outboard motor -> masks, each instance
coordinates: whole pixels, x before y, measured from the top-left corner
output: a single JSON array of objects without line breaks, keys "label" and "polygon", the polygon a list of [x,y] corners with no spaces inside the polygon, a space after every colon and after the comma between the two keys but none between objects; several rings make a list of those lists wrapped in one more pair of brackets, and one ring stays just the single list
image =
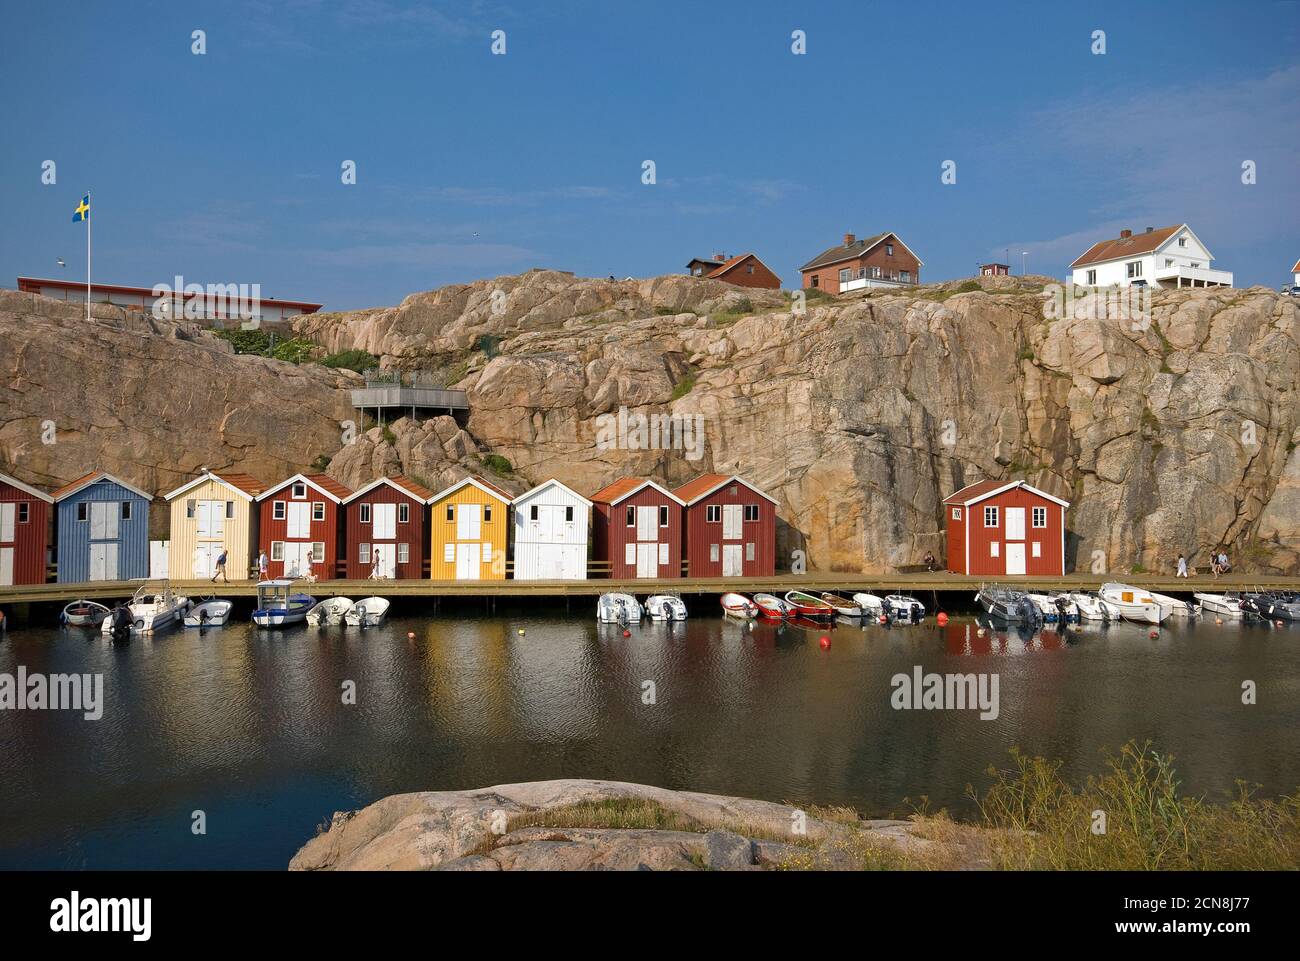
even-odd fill
[{"label": "outboard motor", "polygon": [[909,613],[909,617],[912,622],[919,622],[922,618],[920,605],[915,603],[910,606]]},{"label": "outboard motor", "polygon": [[111,635],[114,640],[123,640],[130,637],[132,622],[132,615],[130,610],[126,605],[118,604],[110,615],[111,625]]},{"label": "outboard motor", "polygon": [[1069,617],[1069,603],[1063,596],[1058,596],[1054,598],[1054,605],[1056,608],[1059,623],[1064,624],[1068,623]]}]

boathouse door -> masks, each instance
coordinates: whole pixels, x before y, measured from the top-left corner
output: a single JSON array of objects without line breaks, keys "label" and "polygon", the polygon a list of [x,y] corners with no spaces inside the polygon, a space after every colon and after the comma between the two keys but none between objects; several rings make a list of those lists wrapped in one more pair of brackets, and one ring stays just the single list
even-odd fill
[{"label": "boathouse door", "polygon": [[[658,545],[653,543],[637,543],[636,550],[637,578],[654,578],[658,576]],[[647,510],[653,511],[653,508],[641,508]]]},{"label": "boathouse door", "polygon": [[[732,505],[723,505],[723,540],[741,540],[743,527],[743,505],[736,504]],[[724,555],[724,568],[726,560]],[[726,573],[724,569],[724,577]]]},{"label": "boathouse door", "polygon": [[456,580],[476,580],[480,578],[480,544],[476,543],[469,544],[463,543],[456,545]]},{"label": "boathouse door", "polygon": [[724,577],[743,576],[743,546],[738,544],[734,545],[723,544],[723,568],[722,573]]},{"label": "boathouse door", "polygon": [[114,542],[92,542],[89,546],[90,550],[89,581],[109,581],[118,579],[118,544]]},{"label": "boathouse door", "polygon": [[638,506],[636,515],[637,525],[637,540],[643,542],[654,542],[658,540],[657,510],[656,506]]},{"label": "boathouse door", "polygon": [[1006,575],[1024,575],[1026,571],[1026,550],[1025,543],[1006,543]]},{"label": "boathouse door", "polygon": [[0,548],[0,585],[9,586],[13,584],[13,557],[14,549],[11,547]]}]

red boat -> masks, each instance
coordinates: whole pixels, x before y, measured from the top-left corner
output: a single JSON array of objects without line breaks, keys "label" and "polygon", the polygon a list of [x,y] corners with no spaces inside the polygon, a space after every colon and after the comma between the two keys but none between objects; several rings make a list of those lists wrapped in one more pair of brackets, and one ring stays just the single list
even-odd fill
[{"label": "red boat", "polygon": [[836,611],[831,605],[817,597],[800,591],[790,591],[785,596],[785,600],[793,609],[795,614],[801,617],[826,619],[832,617]]},{"label": "red boat", "polygon": [[761,617],[774,619],[781,619],[793,613],[788,604],[774,595],[763,593],[753,595],[753,602],[758,606]]}]

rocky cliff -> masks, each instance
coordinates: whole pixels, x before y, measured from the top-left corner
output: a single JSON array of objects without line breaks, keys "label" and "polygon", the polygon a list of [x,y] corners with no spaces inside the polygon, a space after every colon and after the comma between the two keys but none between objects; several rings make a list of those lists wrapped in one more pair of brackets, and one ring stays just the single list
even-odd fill
[{"label": "rocky cliff", "polygon": [[[340,423],[359,419],[343,392],[354,376],[235,354],[206,332],[101,308],[89,328],[75,309],[27,295],[0,293],[0,351],[8,377],[0,419],[0,469],[37,484],[59,484],[97,465],[161,492],[200,466],[233,466],[270,480],[329,456],[329,473],[354,486],[386,472],[412,473],[434,488],[476,470],[517,491],[553,475],[585,493],[624,473],[650,475],[675,485],[703,471],[742,473],[780,501],[779,567],[803,548],[813,568],[882,572],[942,550],[941,497],[976,479],[1019,477],[1071,501],[1069,563],[1085,570],[1169,569],[1180,550],[1204,564],[1211,548],[1225,543],[1239,565],[1259,571],[1300,573],[1300,322],[1296,302],[1264,289],[1154,292],[1147,315],[1116,317],[1093,297],[1053,308],[1045,278],[993,278],[971,291],[969,282],[799,302],[780,292],[746,290],[683,276],[619,282],[582,279],[552,270],[411,294],[400,306],[302,317],[295,330],[331,351],[363,347],[391,368],[433,370],[469,391],[470,414],[345,433]],[[39,425],[50,418],[60,426],[57,444],[43,445]]]}]

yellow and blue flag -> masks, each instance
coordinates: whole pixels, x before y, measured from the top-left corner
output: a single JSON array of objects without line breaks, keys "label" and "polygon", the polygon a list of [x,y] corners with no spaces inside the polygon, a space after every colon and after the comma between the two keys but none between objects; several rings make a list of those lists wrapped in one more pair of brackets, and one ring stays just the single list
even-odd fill
[{"label": "yellow and blue flag", "polygon": [[90,209],[90,199],[88,193],[82,200],[75,210],[71,221],[76,222],[88,220]]}]

